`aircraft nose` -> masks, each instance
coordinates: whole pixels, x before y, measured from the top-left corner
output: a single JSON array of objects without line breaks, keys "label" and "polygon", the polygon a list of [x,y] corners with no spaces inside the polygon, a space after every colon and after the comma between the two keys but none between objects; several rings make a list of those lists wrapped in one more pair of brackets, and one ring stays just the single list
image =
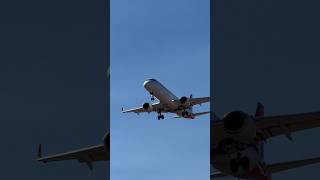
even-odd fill
[{"label": "aircraft nose", "polygon": [[144,88],[147,84],[148,84],[157,80],[153,79],[149,79],[147,80],[143,83]]}]

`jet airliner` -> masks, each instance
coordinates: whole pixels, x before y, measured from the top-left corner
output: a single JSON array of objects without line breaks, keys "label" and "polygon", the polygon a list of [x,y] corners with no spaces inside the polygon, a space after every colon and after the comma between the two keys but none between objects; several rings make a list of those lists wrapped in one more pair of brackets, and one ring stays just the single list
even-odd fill
[{"label": "jet airliner", "polygon": [[241,111],[233,111],[228,113],[221,119],[212,112],[211,125],[211,135],[210,139],[211,143],[210,148],[211,179],[226,176],[233,176],[242,179],[265,180],[270,180],[272,173],[274,173],[320,162],[320,158],[314,158],[271,164],[266,164],[264,158],[264,143],[270,138],[281,135],[285,135],[289,140],[293,141],[291,133],[320,126],[320,112],[297,114],[274,116],[264,116],[264,106],[260,103],[258,103],[254,117]]},{"label": "jet airliner", "polygon": [[164,115],[161,113],[174,113],[176,114],[175,118],[180,118],[193,119],[198,116],[210,113],[210,111],[205,112],[193,113],[193,105],[200,105],[204,103],[210,102],[210,97],[194,98],[190,95],[189,97],[184,96],[180,98],[177,97],[158,81],[155,79],[147,79],[143,84],[144,88],[150,93],[151,97],[151,101],[154,101],[156,97],[159,101],[152,104],[148,103],[149,102],[144,103],[142,107],[126,110],[121,109],[123,113],[133,112],[139,114],[139,113],[148,112],[148,113],[153,112],[158,112],[158,120],[164,119]]}]

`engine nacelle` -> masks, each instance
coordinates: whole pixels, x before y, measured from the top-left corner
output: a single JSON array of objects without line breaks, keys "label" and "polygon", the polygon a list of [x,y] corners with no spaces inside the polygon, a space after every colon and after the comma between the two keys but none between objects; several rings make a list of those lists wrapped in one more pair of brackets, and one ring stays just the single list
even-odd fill
[{"label": "engine nacelle", "polygon": [[148,112],[151,112],[153,109],[152,105],[151,105],[148,103],[144,103],[142,107],[144,107],[142,108]]},{"label": "engine nacelle", "polygon": [[224,128],[228,135],[232,138],[239,142],[248,143],[252,141],[256,136],[256,128],[255,123],[251,116],[243,112],[239,111],[232,111],[234,112],[227,113],[224,117],[223,122],[224,120]]},{"label": "engine nacelle", "polygon": [[189,100],[190,99],[184,96],[179,99],[179,100],[181,104],[185,106],[189,106],[190,105]]}]

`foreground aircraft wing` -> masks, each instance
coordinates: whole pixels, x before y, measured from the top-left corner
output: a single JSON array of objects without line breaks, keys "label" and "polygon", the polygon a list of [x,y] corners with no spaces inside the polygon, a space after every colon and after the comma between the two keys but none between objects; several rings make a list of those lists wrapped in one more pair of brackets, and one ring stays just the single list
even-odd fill
[{"label": "foreground aircraft wing", "polygon": [[257,128],[259,133],[264,139],[268,139],[268,138],[280,135],[285,135],[291,140],[292,140],[291,133],[294,132],[313,128],[320,127],[320,112],[316,112],[312,113],[293,114],[289,115],[271,116],[261,117],[255,118]]},{"label": "foreground aircraft wing", "polygon": [[272,173],[274,173],[291,169],[299,167],[313,164],[320,163],[320,158],[318,157],[319,158],[315,158],[300,160],[292,161],[279,163],[267,165],[267,169]]},{"label": "foreground aircraft wing", "polygon": [[215,172],[211,174],[210,177],[210,178],[214,178],[223,177],[230,176],[221,172]]},{"label": "foreground aircraft wing", "polygon": [[92,168],[92,162],[99,161],[106,161],[110,159],[110,152],[106,150],[104,144],[100,144],[98,145],[85,148],[63,153],[53,155],[42,157],[41,150],[42,152],[41,145],[42,144],[39,145],[38,158],[35,160],[46,163],[47,162],[57,161],[70,160],[77,160],[81,163],[86,163],[91,170]]},{"label": "foreground aircraft wing", "polygon": [[191,105],[203,104],[204,103],[210,102],[210,97],[204,97],[200,98],[190,98],[189,101]]},{"label": "foreground aircraft wing", "polygon": [[[127,110],[123,110],[122,108],[122,112],[125,113],[133,112],[139,114],[139,113],[150,112],[142,107],[138,107],[140,108],[135,108]],[[152,104],[152,109],[153,107],[152,111],[157,111],[159,109],[163,109],[162,104],[159,102]]]}]

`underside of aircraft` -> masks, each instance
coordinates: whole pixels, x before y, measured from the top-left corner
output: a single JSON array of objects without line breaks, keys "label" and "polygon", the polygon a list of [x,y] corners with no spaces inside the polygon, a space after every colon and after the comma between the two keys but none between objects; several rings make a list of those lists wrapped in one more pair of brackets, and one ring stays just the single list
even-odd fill
[{"label": "underside of aircraft", "polygon": [[200,105],[204,103],[210,102],[210,97],[193,98],[192,94],[188,97],[184,96],[180,98],[177,97],[158,81],[154,79],[148,79],[143,84],[146,90],[150,93],[151,97],[151,101],[159,100],[158,102],[152,103],[147,102],[142,105],[142,107],[135,108],[127,110],[122,109],[123,113],[133,112],[138,114],[143,113],[147,113],[154,112],[158,113],[158,120],[164,119],[164,115],[161,113],[173,113],[177,115],[173,118],[178,118],[193,119],[199,116],[210,113],[210,111],[194,113],[193,108],[194,105]]}]

